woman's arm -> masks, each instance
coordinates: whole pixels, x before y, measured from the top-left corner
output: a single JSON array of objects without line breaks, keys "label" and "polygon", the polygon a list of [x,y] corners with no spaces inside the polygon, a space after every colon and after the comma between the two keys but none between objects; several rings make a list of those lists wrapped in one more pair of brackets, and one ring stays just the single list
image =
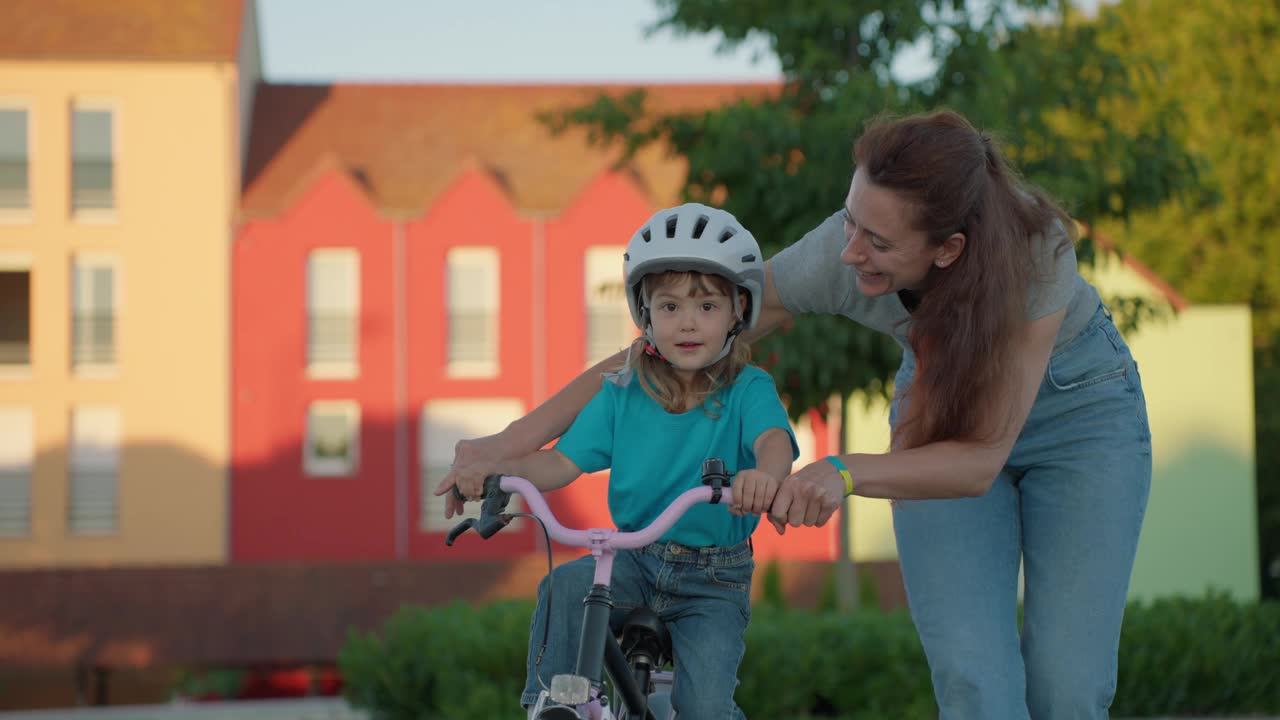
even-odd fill
[{"label": "woman's arm", "polygon": [[[915,448],[882,454],[854,454],[841,457],[854,478],[854,495],[894,499],[917,499],[978,496],[985,494],[1005,464],[1032,408],[1065,313],[1064,309],[1031,322],[1017,350],[1020,370],[1011,378],[1009,411],[994,442],[942,441]],[[844,483],[835,467],[824,459],[813,463],[787,478],[775,498],[771,514],[793,525],[821,525],[841,506],[844,494]]]},{"label": "woman's arm", "polygon": [[[494,435],[459,441],[455,447],[454,467],[461,468],[476,462],[514,457],[534,452],[564,433],[582,409],[600,388],[601,376],[622,366],[626,358],[626,350],[614,354],[585,371],[525,416],[510,423],[506,429]],[[771,261],[766,261],[764,297],[760,316],[756,326],[742,336],[749,342],[756,340],[790,321],[791,313],[782,305],[773,278]]]},{"label": "woman's arm", "polygon": [[781,327],[789,326],[793,318],[793,314],[783,306],[775,283],[772,259],[765,262],[764,296],[760,315],[754,328],[743,333],[742,338],[751,344]]},{"label": "woman's arm", "polygon": [[455,484],[465,497],[474,500],[481,498],[484,479],[490,475],[499,474],[525,478],[543,493],[561,488],[576,480],[582,473],[579,467],[564,454],[554,449],[545,449],[514,458],[496,461],[484,460],[450,472],[438,485],[433,494],[437,496],[449,493],[446,497],[445,517],[449,518],[462,511],[463,504],[450,492]]}]

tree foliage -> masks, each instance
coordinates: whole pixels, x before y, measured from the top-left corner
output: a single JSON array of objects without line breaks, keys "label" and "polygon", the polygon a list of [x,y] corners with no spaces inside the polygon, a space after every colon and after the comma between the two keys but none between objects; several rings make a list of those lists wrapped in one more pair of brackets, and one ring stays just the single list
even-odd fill
[{"label": "tree foliage", "polygon": [[[727,47],[760,37],[782,65],[785,81],[776,96],[698,113],[655,113],[648,111],[644,92],[604,97],[546,118],[553,129],[584,125],[597,143],[617,143],[627,150],[622,160],[651,143],[663,143],[689,162],[685,198],[725,207],[752,230],[770,257],[841,206],[852,170],[851,144],[869,119],[885,113],[906,113],[945,105],[955,108],[1003,139],[1011,156],[1030,179],[1056,195],[1082,220],[1128,216],[1179,192],[1195,175],[1195,168],[1171,132],[1179,118],[1174,104],[1134,117],[1107,111],[1137,102],[1123,54],[1105,47],[1099,29],[1049,0],[1013,0],[988,4],[934,0],[657,0],[663,16],[657,25],[683,33],[718,33]],[[763,340],[756,348],[798,415],[834,394],[845,396],[856,390],[882,391],[901,353],[891,339],[837,318],[804,316],[788,331]],[[936,65],[931,76],[911,83],[899,83],[891,69],[900,52],[915,43],[929,48]]]}]

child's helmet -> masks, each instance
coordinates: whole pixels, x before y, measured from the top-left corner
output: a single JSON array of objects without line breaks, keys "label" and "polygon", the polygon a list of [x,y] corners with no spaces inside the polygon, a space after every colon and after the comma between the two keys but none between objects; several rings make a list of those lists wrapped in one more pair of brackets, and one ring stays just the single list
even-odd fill
[{"label": "child's helmet", "polygon": [[697,203],[690,203],[658,211],[636,231],[628,244],[624,258],[624,270],[628,302],[633,319],[641,330],[647,332],[649,323],[642,281],[645,275],[669,271],[693,271],[724,276],[747,293],[747,307],[740,326],[730,337],[754,326],[758,319],[764,298],[764,264],[757,241],[729,212]]}]

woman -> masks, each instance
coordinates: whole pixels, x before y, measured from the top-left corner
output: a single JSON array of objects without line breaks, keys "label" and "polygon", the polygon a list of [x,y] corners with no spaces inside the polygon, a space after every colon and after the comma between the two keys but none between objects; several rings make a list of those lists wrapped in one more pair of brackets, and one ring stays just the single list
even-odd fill
[{"label": "woman", "polygon": [[[1120,625],[1151,476],[1150,437],[1138,369],[1098,295],[1077,273],[1071,221],[1050,199],[1020,181],[990,138],[953,112],[875,121],[855,143],[855,170],[844,208],[766,263],[765,301],[755,335],[768,333],[800,311],[839,314],[895,337],[905,350],[895,381],[891,452],[824,458],[785,478],[770,514],[794,526],[824,524],[848,494],[895,499],[894,526],[910,610],[927,655],[941,718],[1105,718],[1114,693]],[[459,474],[470,461],[536,448],[562,433],[601,382],[595,368],[499,435],[458,444]],[[1016,619],[1020,565],[1025,578],[1023,627],[1020,634]]]}]

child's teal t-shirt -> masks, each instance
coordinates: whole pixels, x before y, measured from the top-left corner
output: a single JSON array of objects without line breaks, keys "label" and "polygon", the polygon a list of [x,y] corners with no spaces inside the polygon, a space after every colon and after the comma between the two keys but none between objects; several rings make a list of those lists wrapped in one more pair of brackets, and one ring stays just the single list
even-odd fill
[{"label": "child's teal t-shirt", "polygon": [[[771,376],[756,366],[746,366],[732,385],[716,394],[724,406],[712,408],[714,419],[701,407],[679,414],[668,413],[644,391],[636,375],[623,386],[606,381],[555,447],[587,474],[611,468],[607,502],[614,522],[621,531],[636,531],[648,526],[681,492],[700,486],[703,459],[721,458],[731,479],[740,470],[756,467],[753,443],[766,429],[784,428],[791,438],[793,460],[798,454],[795,438]],[[758,515],[735,517],[722,505],[698,504],[689,509],[661,539],[693,547],[732,546],[747,540],[758,524]]]}]

